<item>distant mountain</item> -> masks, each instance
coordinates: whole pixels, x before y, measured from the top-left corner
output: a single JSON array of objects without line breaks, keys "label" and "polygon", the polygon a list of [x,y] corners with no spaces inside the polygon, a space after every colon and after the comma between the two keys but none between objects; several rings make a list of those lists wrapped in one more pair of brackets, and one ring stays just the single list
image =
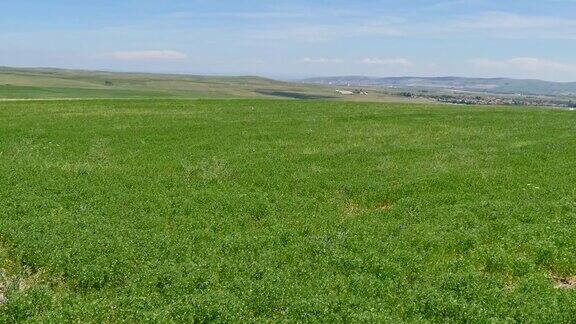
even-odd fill
[{"label": "distant mountain", "polygon": [[521,79],[497,78],[476,78],[454,77],[384,77],[380,78],[376,77],[354,76],[339,76],[335,77],[322,77],[312,78],[301,80],[305,83],[357,87],[381,87],[405,89],[427,89],[459,91],[480,92],[496,94],[515,94],[538,95],[564,95],[571,96],[576,95],[576,82],[552,82],[539,80]]}]

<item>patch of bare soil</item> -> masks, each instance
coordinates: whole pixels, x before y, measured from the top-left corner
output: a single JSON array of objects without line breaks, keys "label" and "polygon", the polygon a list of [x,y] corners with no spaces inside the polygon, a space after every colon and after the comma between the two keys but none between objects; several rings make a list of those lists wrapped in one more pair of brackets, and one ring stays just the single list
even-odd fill
[{"label": "patch of bare soil", "polygon": [[550,278],[554,286],[554,288],[559,289],[576,289],[576,276],[568,277],[559,277],[554,275],[550,275]]},{"label": "patch of bare soil", "polygon": [[4,269],[1,269],[0,267],[0,306],[6,303],[7,301],[7,299],[5,295],[6,286],[5,273]]},{"label": "patch of bare soil", "polygon": [[5,269],[0,268],[0,307],[8,302],[8,297],[6,296],[10,293],[23,293],[34,287],[48,282],[48,278],[44,272],[40,271],[34,272],[28,269],[21,269],[17,274],[9,275]]},{"label": "patch of bare soil", "polygon": [[345,205],[344,210],[345,215],[350,216],[354,216],[362,212],[363,208],[359,205],[355,203],[351,202],[349,202]]},{"label": "patch of bare soil", "polygon": [[387,201],[383,201],[379,203],[375,206],[376,209],[383,210],[387,210],[391,208],[392,208],[392,204],[389,202]]}]

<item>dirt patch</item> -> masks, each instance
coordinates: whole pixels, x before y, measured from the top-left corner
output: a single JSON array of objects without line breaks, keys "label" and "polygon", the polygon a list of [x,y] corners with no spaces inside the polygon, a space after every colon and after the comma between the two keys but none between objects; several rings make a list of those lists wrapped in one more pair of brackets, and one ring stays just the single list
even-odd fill
[{"label": "dirt patch", "polygon": [[7,302],[7,298],[5,296],[7,282],[5,272],[5,270],[0,268],[0,306],[1,306]]},{"label": "dirt patch", "polygon": [[349,202],[345,205],[344,210],[344,214],[348,216],[353,216],[359,214],[365,210],[364,208],[357,204],[352,202]]},{"label": "dirt patch", "polygon": [[514,283],[511,281],[507,281],[504,285],[504,291],[508,293],[510,293],[514,291],[516,287],[515,283]]},{"label": "dirt patch", "polygon": [[386,201],[379,202],[381,203],[376,204],[375,209],[380,210],[388,210],[392,208],[392,204],[390,202]]},{"label": "dirt patch", "polygon": [[29,269],[25,268],[16,273],[9,276],[4,269],[0,269],[0,306],[7,303],[9,301],[7,296],[13,293],[24,293],[33,288],[44,284],[48,284],[48,276],[44,272],[40,271],[35,272]]},{"label": "dirt patch", "polygon": [[550,278],[554,286],[554,288],[559,289],[576,289],[576,276],[568,277],[557,277],[559,276],[550,275]]},{"label": "dirt patch", "polygon": [[45,271],[41,270],[37,270],[35,271],[27,267],[24,267],[20,265],[16,265],[8,268],[0,268],[0,307],[9,302],[9,296],[12,294],[19,294],[24,293],[36,287],[44,285],[48,286],[52,285],[62,285],[63,281],[59,278],[55,278],[49,277]]}]

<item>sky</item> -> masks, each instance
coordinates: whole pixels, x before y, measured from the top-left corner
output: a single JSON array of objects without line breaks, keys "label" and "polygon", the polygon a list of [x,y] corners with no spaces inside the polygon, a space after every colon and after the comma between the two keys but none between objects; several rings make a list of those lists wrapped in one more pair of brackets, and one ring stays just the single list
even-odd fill
[{"label": "sky", "polygon": [[49,67],[127,71],[230,75],[257,75],[285,79],[293,79],[315,76],[359,75],[376,76],[453,76],[533,78],[556,81],[576,81],[576,0],[441,0],[435,1],[413,0],[365,0],[361,1],[327,0],[110,0],[0,0],[0,66]]}]

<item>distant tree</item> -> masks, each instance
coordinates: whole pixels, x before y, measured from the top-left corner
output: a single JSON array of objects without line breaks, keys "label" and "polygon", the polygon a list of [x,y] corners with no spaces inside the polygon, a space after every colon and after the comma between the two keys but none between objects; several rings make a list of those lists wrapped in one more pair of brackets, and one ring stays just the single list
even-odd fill
[{"label": "distant tree", "polygon": [[112,86],[113,84],[113,82],[108,80],[105,81],[105,86]]}]

